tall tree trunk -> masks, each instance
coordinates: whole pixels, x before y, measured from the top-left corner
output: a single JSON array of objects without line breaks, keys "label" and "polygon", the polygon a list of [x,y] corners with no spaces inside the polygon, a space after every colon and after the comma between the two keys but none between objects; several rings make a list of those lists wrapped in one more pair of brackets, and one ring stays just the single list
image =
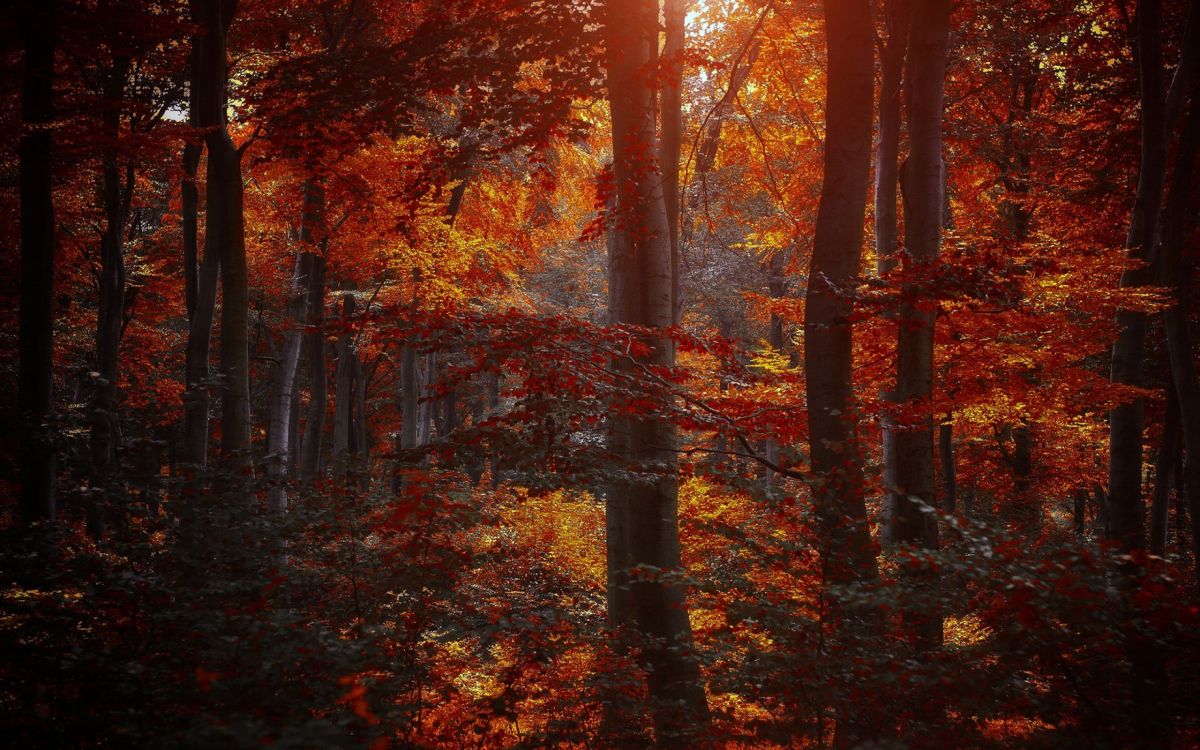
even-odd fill
[{"label": "tall tree trunk", "polygon": [[108,484],[116,461],[120,435],[117,393],[119,374],[119,349],[123,331],[126,288],[126,270],[123,251],[128,207],[133,187],[133,167],[129,164],[124,181],[118,157],[118,151],[126,81],[130,66],[129,56],[115,55],[105,76],[101,120],[106,141],[102,156],[101,179],[105,226],[101,241],[101,268],[98,287],[98,310],[96,332],[96,364],[98,376],[92,407],[90,437],[93,480],[102,495],[92,503],[90,525],[93,535],[103,535],[103,518]]},{"label": "tall tree trunk", "polygon": [[211,246],[206,236],[204,257],[198,269],[196,303],[190,320],[186,349],[185,392],[183,396],[185,412],[185,439],[184,460],[198,469],[206,468],[209,443],[208,425],[210,408],[210,375],[209,360],[213,322],[215,317],[220,262],[217,250]]},{"label": "tall tree trunk", "polygon": [[[1126,244],[1132,258],[1147,265],[1125,271],[1121,276],[1120,288],[1142,287],[1153,282],[1152,262],[1157,239],[1160,211],[1164,188],[1167,141],[1164,117],[1161,35],[1161,0],[1137,0],[1135,57],[1140,80],[1141,160],[1136,200]],[[1109,536],[1129,551],[1145,545],[1142,492],[1142,462],[1144,419],[1144,405],[1140,398],[1118,406],[1110,412],[1108,515]],[[1123,309],[1117,316],[1119,335],[1113,347],[1110,378],[1113,383],[1141,386],[1148,314]]]},{"label": "tall tree trunk", "polygon": [[955,513],[957,509],[957,482],[953,438],[953,424],[948,414],[946,418],[939,426],[938,435],[939,455],[941,467],[942,491],[941,510],[946,513]]},{"label": "tall tree trunk", "polygon": [[[609,528],[622,527],[607,543],[610,583],[610,621],[641,636],[657,744],[686,747],[707,733],[708,711],[698,666],[690,654],[693,647],[683,588],[668,577],[681,566],[677,514],[676,438],[674,426],[663,417],[615,415],[611,418],[611,449],[630,465],[658,476],[613,482],[608,493]],[[674,280],[670,222],[656,163],[655,87],[646,72],[654,62],[658,47],[658,3],[645,0],[608,0],[604,25],[618,215],[610,262],[610,316],[612,321],[663,329],[674,321]],[[614,361],[615,368],[631,370],[641,366],[673,366],[675,349],[667,337],[652,333],[648,338],[649,352],[633,361]],[[661,571],[659,576],[629,580],[626,571],[635,566]]]},{"label": "tall tree trunk", "polygon": [[[241,153],[234,145],[228,131],[225,112],[228,92],[227,36],[238,7],[237,0],[191,0],[193,17],[202,32],[194,41],[198,46],[193,84],[198,89],[192,101],[196,107],[196,126],[205,129],[205,142],[208,152],[205,250],[207,263],[210,250],[218,256],[222,296],[220,338],[222,417],[221,444],[223,465],[236,473],[245,473],[251,468],[248,325],[249,321],[248,275],[246,261],[241,168]],[[198,308],[196,318],[203,316]]]},{"label": "tall tree trunk", "polygon": [[360,471],[366,469],[369,463],[369,442],[370,434],[366,411],[367,395],[367,377],[368,369],[365,364],[360,350],[356,349],[353,362],[354,368],[354,420],[352,425],[356,458],[356,463]]},{"label": "tall tree trunk", "polygon": [[663,0],[663,12],[665,35],[660,61],[663,70],[661,75],[662,81],[658,151],[658,166],[661,173],[665,208],[668,223],[672,270],[672,324],[679,324],[682,309],[682,300],[680,282],[681,256],[680,236],[681,202],[679,166],[684,132],[682,112],[682,72],[684,63],[685,21],[688,0]]},{"label": "tall tree trunk", "polygon": [[353,337],[350,327],[356,311],[356,303],[354,295],[349,292],[342,293],[341,328],[337,342],[337,362],[335,392],[335,414],[333,444],[333,452],[335,470],[341,477],[347,469],[351,443],[354,397],[354,352]]},{"label": "tall tree trunk", "polygon": [[284,339],[275,370],[275,381],[272,386],[268,434],[267,469],[271,483],[268,500],[268,508],[272,511],[281,513],[287,510],[288,499],[285,485],[288,475],[292,433],[292,409],[294,405],[294,392],[295,378],[302,346],[302,332],[300,328],[304,321],[307,284],[302,252],[298,251],[291,286]]},{"label": "tall tree trunk", "polygon": [[222,462],[226,468],[239,473],[248,471],[251,466],[251,422],[249,392],[249,290],[243,214],[243,189],[241,173],[241,156],[226,133],[209,140],[207,234],[217,236],[221,253],[221,284],[222,292],[220,342],[222,382]]},{"label": "tall tree trunk", "polygon": [[302,436],[299,473],[302,478],[312,478],[321,471],[321,457],[328,401],[328,391],[326,345],[324,325],[325,291],[325,259],[323,255],[309,252],[304,254],[306,265],[306,322],[308,329],[305,335],[308,354],[309,378],[309,402]]},{"label": "tall tree trunk", "polygon": [[[1019,246],[1028,240],[1032,227],[1032,212],[1028,204],[1032,156],[1031,147],[1023,133],[1032,115],[1037,82],[1036,63],[1029,59],[1021,62],[1024,71],[1013,79],[1008,116],[1003,128],[1003,143],[1002,156],[997,165],[1006,194],[1000,208],[1012,242]],[[1042,503],[1034,492],[1034,425],[1023,415],[1012,429],[1013,448],[1011,464],[1014,477],[1014,501],[1005,505],[1005,514],[1015,528],[1028,535],[1036,537],[1042,527],[1043,517]],[[1036,372],[1028,371],[1021,374],[1032,385],[1036,385]]]},{"label": "tall tree trunk", "polygon": [[[1188,293],[1190,270],[1184,266],[1183,254],[1187,241],[1195,164],[1200,148],[1200,85],[1192,85],[1190,108],[1184,121],[1176,153],[1170,188],[1162,218],[1162,246],[1164,282],[1173,289],[1174,304],[1163,312],[1171,370],[1186,456],[1183,468],[1182,484],[1192,506],[1193,556],[1198,581],[1200,581],[1200,374],[1196,368],[1194,343],[1189,318],[1191,301]],[[1200,27],[1188,29],[1200,37]]]},{"label": "tall tree trunk", "polygon": [[[306,328],[302,335],[302,349],[307,349],[309,382],[309,406],[300,446],[290,445],[291,452],[297,453],[297,470],[301,478],[310,478],[318,472],[327,403],[327,386],[325,362],[324,319],[324,254],[327,244],[324,188],[316,177],[310,177],[304,184],[299,239],[302,246],[299,259],[303,288],[293,292],[303,294],[302,317],[299,322]],[[292,420],[298,419],[298,409],[293,407]],[[298,395],[298,389],[293,387],[294,395]]]},{"label": "tall tree trunk", "polygon": [[[942,119],[951,3],[947,0],[917,0],[913,16],[922,20],[911,27],[908,64],[908,119],[910,152],[905,164],[904,202],[906,265],[919,274],[932,270],[939,256],[944,219],[945,168],[942,153]],[[903,425],[894,436],[896,472],[889,524],[891,541],[935,550],[938,544],[936,516],[926,509],[936,506],[933,412],[932,408],[935,312],[930,300],[921,298],[918,288],[907,286],[902,290],[897,343],[896,401],[911,407],[918,414],[915,423]],[[912,620],[921,643],[927,647],[941,643],[941,617],[935,612],[908,612],[905,617]]]},{"label": "tall tree trunk", "polygon": [[55,482],[55,455],[52,422],[54,415],[53,387],[53,321],[55,234],[52,175],[52,137],[54,61],[57,41],[58,4],[53,0],[20,5],[18,23],[22,33],[24,72],[21,99],[22,128],[19,147],[21,274],[19,335],[19,369],[18,400],[21,410],[21,464],[20,513],[24,523],[56,518]]},{"label": "tall tree trunk", "polygon": [[435,352],[428,352],[421,358],[418,379],[418,390],[420,397],[418,408],[417,427],[417,446],[427,446],[431,441],[432,437],[433,417],[435,404],[432,398],[433,386],[437,378],[437,358]]},{"label": "tall tree trunk", "polygon": [[[805,371],[813,502],[819,526],[823,579],[829,583],[874,583],[879,574],[865,506],[862,449],[858,432],[859,407],[854,393],[852,300],[848,292],[860,271],[870,173],[874,95],[873,26],[869,0],[825,0],[824,11],[827,60],[824,170],[805,305],[803,366]],[[879,717],[874,712],[841,706],[837,718],[836,747],[854,747],[874,735]],[[849,642],[875,629],[875,612],[854,607],[836,607],[840,637]]]},{"label": "tall tree trunk", "polygon": [[[788,256],[786,250],[780,249],[772,254],[766,263],[768,279],[768,294],[772,300],[781,300],[789,294],[787,275]],[[774,311],[770,314],[767,341],[770,346],[774,350],[773,354],[779,356],[785,353],[785,334],[783,317]],[[763,454],[768,462],[778,465],[779,451],[779,443],[775,438],[769,437],[764,441]],[[776,479],[775,472],[765,466],[761,467],[764,486],[769,487],[773,485]]]},{"label": "tall tree trunk", "polygon": [[858,409],[853,388],[853,344],[852,303],[846,291],[860,271],[865,213],[870,175],[874,78],[872,24],[868,0],[826,0],[824,7],[828,62],[824,175],[809,276],[804,325],[804,355],[814,501],[822,529],[823,560],[827,581],[873,581],[879,576],[865,506],[861,447],[857,430]]},{"label": "tall tree trunk", "polygon": [[[288,476],[295,477],[299,475],[301,408],[301,397],[300,368],[298,363],[292,391],[292,400],[289,408],[288,437],[289,450],[287,458],[287,468]],[[301,355],[303,358],[303,344]],[[304,264],[306,269],[308,264]]]},{"label": "tall tree trunk", "polygon": [[[181,182],[181,214],[183,253],[183,269],[185,292],[185,309],[189,323],[194,317],[200,296],[198,223],[199,193],[197,182],[199,164],[203,149],[203,138],[193,131],[183,149],[181,163],[183,174]],[[193,35],[188,65],[189,87],[189,126],[195,130],[198,126],[202,84],[209,85],[199,73],[205,40]],[[193,9],[193,21],[197,17]]]},{"label": "tall tree trunk", "polygon": [[[418,432],[420,384],[417,352],[411,341],[401,349],[400,362],[399,387],[401,422],[401,428],[396,439],[397,449],[403,454],[418,448]],[[393,491],[400,492],[404,485],[403,470],[410,467],[411,462],[405,458],[400,460]]]},{"label": "tall tree trunk", "polygon": [[[888,0],[885,9],[887,41],[881,55],[881,82],[878,109],[879,122],[876,155],[874,201],[874,223],[877,274],[883,279],[896,267],[899,229],[897,205],[900,170],[899,158],[902,124],[902,108],[903,72],[908,49],[909,26],[911,21],[910,0]],[[889,508],[895,501],[896,465],[893,418],[885,410],[880,419],[881,435],[882,469],[885,503]],[[885,403],[895,401],[895,394],[886,388],[880,397]]]},{"label": "tall tree trunk", "polygon": [[1177,456],[1181,446],[1181,429],[1177,391],[1172,381],[1169,387],[1165,419],[1162,431],[1161,442],[1155,466],[1155,478],[1151,505],[1149,543],[1149,552],[1160,557],[1165,554],[1169,524],[1169,506],[1172,480]]}]

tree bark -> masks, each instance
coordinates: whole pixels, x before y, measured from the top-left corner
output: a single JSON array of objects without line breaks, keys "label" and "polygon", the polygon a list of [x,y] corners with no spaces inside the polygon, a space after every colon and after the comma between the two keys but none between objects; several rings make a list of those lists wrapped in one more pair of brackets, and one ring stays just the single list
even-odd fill
[{"label": "tree bark", "polygon": [[221,254],[220,270],[222,294],[220,340],[222,383],[222,462],[226,468],[237,473],[247,472],[251,466],[251,422],[249,392],[249,291],[243,215],[243,188],[241,174],[241,156],[226,133],[209,140],[207,230],[209,236],[216,235]]},{"label": "tree bark", "polygon": [[[608,493],[609,528],[620,527],[607,542],[610,581],[609,624],[630,630],[641,637],[657,745],[687,747],[707,733],[708,711],[698,667],[692,656],[692,636],[682,587],[668,578],[681,567],[677,515],[676,436],[671,421],[659,416],[616,415],[611,418],[611,449],[631,469],[643,472],[639,478],[614,482]],[[670,223],[656,159],[655,88],[646,72],[653,65],[658,49],[658,3],[645,0],[609,0],[605,7],[604,32],[611,113],[617,212],[609,271],[611,320],[661,330],[671,325],[675,317],[675,285]],[[642,366],[673,366],[675,350],[670,340],[657,332],[648,336],[649,354],[613,364],[618,369],[633,370]],[[654,572],[633,580],[627,573],[633,567]]]},{"label": "tree bark", "polygon": [[813,476],[813,497],[822,532],[822,555],[826,579],[832,582],[873,581],[879,577],[865,507],[862,455],[857,429],[858,409],[854,393],[852,302],[848,292],[860,270],[871,155],[874,76],[871,12],[868,0],[826,0],[824,7],[828,63],[824,176],[809,274],[804,324],[804,366],[806,379],[810,452]]},{"label": "tree bark", "polygon": [[275,381],[272,388],[268,435],[267,468],[270,485],[268,500],[268,509],[281,514],[287,510],[288,499],[285,484],[288,478],[292,431],[292,414],[295,378],[302,346],[302,332],[300,328],[305,317],[307,281],[304,277],[305,269],[302,252],[297,252],[285,325],[284,341],[275,370]]},{"label": "tree bark", "polygon": [[881,81],[878,108],[879,123],[877,140],[874,202],[875,210],[874,219],[877,271],[880,276],[885,276],[895,267],[898,244],[898,215],[899,155],[902,124],[901,116],[903,72],[907,55],[910,19],[909,0],[888,0],[885,11],[886,17],[887,43],[881,54]]},{"label": "tree bark", "polygon": [[1177,390],[1172,382],[1168,389],[1168,395],[1166,412],[1158,455],[1155,466],[1155,479],[1152,497],[1149,542],[1149,553],[1162,557],[1165,553],[1169,524],[1169,506],[1172,480],[1177,456],[1181,447],[1181,430]]},{"label": "tree bark", "polygon": [[[789,292],[787,277],[788,254],[783,248],[773,252],[766,264],[768,280],[768,294],[772,300],[780,300],[787,296]],[[772,312],[769,319],[767,342],[777,356],[785,353],[785,334],[783,317],[776,312]],[[762,451],[765,459],[773,464],[778,464],[779,452],[779,442],[773,437],[768,437],[764,442]],[[763,465],[761,469],[764,487],[771,487],[776,480],[776,472]]]},{"label": "tree bark", "polygon": [[325,292],[325,259],[323,255],[309,252],[303,255],[307,265],[306,278],[306,322],[308,329],[305,335],[308,354],[309,380],[309,400],[302,438],[299,470],[301,478],[312,478],[321,471],[321,457],[328,401],[328,391],[326,345],[324,326]]},{"label": "tree bark", "polygon": [[97,374],[91,418],[91,455],[93,482],[100,495],[91,502],[89,526],[94,536],[102,536],[107,490],[116,461],[121,432],[118,409],[119,350],[124,326],[126,287],[126,270],[123,251],[128,208],[133,186],[133,166],[128,165],[124,181],[118,153],[126,80],[130,66],[130,57],[115,54],[104,77],[101,125],[105,140],[101,169],[102,199],[105,221],[100,250],[101,267],[98,286],[98,309],[96,329],[96,364]]},{"label": "tree bark", "polygon": [[[251,469],[248,324],[249,320],[249,301],[244,228],[241,153],[234,145],[228,131],[225,111],[228,93],[227,37],[238,6],[237,0],[191,0],[193,19],[203,32],[193,40],[198,46],[193,84],[197,89],[193,102],[196,107],[196,126],[203,129],[208,156],[207,173],[205,263],[210,252],[218,255],[222,297],[220,339],[222,420],[221,449],[223,466],[236,473],[245,473]],[[198,308],[196,318],[204,315]]]},{"label": "tree bark", "polygon": [[[1131,257],[1145,265],[1125,271],[1120,280],[1121,288],[1142,287],[1153,282],[1152,262],[1157,239],[1160,210],[1164,190],[1167,147],[1163,98],[1161,34],[1161,0],[1139,0],[1137,5],[1135,56],[1140,84],[1141,158],[1136,200],[1126,244]],[[1110,537],[1128,551],[1145,545],[1142,492],[1142,460],[1144,420],[1144,406],[1140,398],[1117,406],[1110,413],[1110,437],[1108,487],[1108,524]],[[1113,347],[1110,378],[1113,383],[1141,386],[1148,314],[1123,309],[1117,316],[1119,335]]]},{"label": "tree bark", "polygon": [[209,353],[218,279],[222,289],[221,330],[222,460],[226,467],[240,473],[250,467],[249,358],[247,337],[248,319],[248,281],[246,272],[240,155],[228,134],[225,111],[228,85],[227,34],[237,10],[237,0],[191,0],[192,18],[202,32],[193,37],[192,120],[195,127],[202,130],[207,151],[205,255],[197,277],[195,306],[189,329],[186,402],[185,407],[187,453],[192,463],[202,468],[207,464],[209,400]]},{"label": "tree bark", "polygon": [[681,205],[680,182],[680,161],[684,130],[682,112],[682,76],[685,41],[685,20],[688,0],[663,0],[665,36],[660,58],[662,85],[660,100],[660,115],[658,153],[658,166],[661,174],[665,208],[668,223],[672,270],[672,324],[679,324],[682,309],[682,300],[680,282],[681,255],[680,236]]},{"label": "tree bark", "polygon": [[[905,189],[904,194],[906,262],[917,273],[931,269],[939,256],[943,223],[942,115],[950,4],[944,0],[923,0],[916,5],[924,22],[912,25],[909,53],[909,127],[910,153],[905,165]],[[932,408],[934,311],[929,300],[920,298],[919,290],[910,286],[902,290],[897,351],[896,400],[918,408],[918,421],[898,429],[895,436],[896,484],[891,521],[891,541],[936,548],[936,520],[921,505],[934,505],[935,492]]]},{"label": "tree bark", "polygon": [[[897,265],[898,235],[898,216],[897,205],[900,170],[899,156],[902,125],[901,111],[902,107],[903,73],[908,50],[909,26],[911,22],[910,0],[889,0],[885,6],[887,41],[881,55],[881,80],[878,110],[879,123],[876,156],[874,195],[874,215],[876,270],[880,278],[886,278]],[[883,487],[885,508],[894,503],[892,488],[896,487],[896,462],[893,419],[885,408],[880,419]],[[880,394],[885,404],[894,403],[896,395],[889,388]]]},{"label": "tree bark", "polygon": [[[942,119],[951,3],[947,0],[918,0],[913,9],[922,22],[911,25],[908,64],[908,120],[910,152],[905,165],[904,215],[907,270],[921,275],[932,270],[939,256],[944,219],[945,169],[942,152]],[[902,291],[897,342],[896,402],[909,406],[918,415],[913,423],[899,426],[893,438],[896,466],[894,495],[890,504],[889,537],[892,542],[936,550],[938,543],[937,518],[928,508],[936,507],[933,413],[932,407],[935,309],[933,300],[923,297],[918,287],[907,285]],[[940,645],[942,633],[940,612],[907,612],[922,646]]]},{"label": "tree bark", "polygon": [[953,436],[953,424],[948,418],[939,425],[938,437],[939,453],[941,468],[942,490],[941,509],[944,513],[952,514],[957,511],[957,483]]},{"label": "tree bark", "polygon": [[356,311],[356,302],[353,293],[346,292],[342,294],[341,329],[337,342],[337,362],[335,392],[335,414],[333,444],[334,468],[340,477],[347,469],[350,450],[353,416],[354,392],[354,355],[353,336],[349,328]]},{"label": "tree bark", "polygon": [[54,520],[56,513],[55,482],[56,467],[54,446],[53,347],[55,231],[52,177],[53,151],[52,136],[54,63],[57,40],[58,4],[54,0],[20,5],[18,24],[22,33],[24,72],[21,97],[22,128],[19,147],[21,274],[20,301],[18,401],[21,409],[21,462],[20,512],[23,523]]},{"label": "tree bark", "polygon": [[[1188,292],[1191,269],[1184,267],[1183,254],[1188,238],[1189,205],[1193,194],[1192,186],[1196,160],[1200,150],[1200,85],[1192,85],[1190,106],[1183,124],[1171,177],[1171,185],[1162,216],[1162,248],[1164,283],[1173,289],[1174,304],[1163,312],[1168,349],[1185,452],[1182,481],[1186,493],[1192,506],[1193,556],[1197,579],[1200,580],[1200,456],[1200,378],[1195,361],[1195,351],[1189,317],[1191,301]],[[1200,37],[1200,30],[1189,25],[1189,30]],[[1161,522],[1165,526],[1165,510]]]}]

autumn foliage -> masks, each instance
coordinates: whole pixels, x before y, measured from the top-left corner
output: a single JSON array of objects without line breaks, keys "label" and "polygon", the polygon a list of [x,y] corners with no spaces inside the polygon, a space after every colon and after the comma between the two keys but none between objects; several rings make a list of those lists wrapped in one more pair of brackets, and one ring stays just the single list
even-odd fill
[{"label": "autumn foliage", "polygon": [[1200,4],[1178,0],[570,0],[39,0],[0,12],[0,237],[6,271],[0,284],[0,660],[0,745],[29,748],[1200,748],[1200,372],[1194,344],[1200,141]]}]

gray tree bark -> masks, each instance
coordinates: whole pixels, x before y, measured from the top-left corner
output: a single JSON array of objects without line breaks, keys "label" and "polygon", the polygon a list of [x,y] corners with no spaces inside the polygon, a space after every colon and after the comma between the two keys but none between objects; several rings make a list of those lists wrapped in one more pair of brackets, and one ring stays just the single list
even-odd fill
[{"label": "gray tree bark", "polygon": [[681,201],[679,168],[684,130],[682,112],[682,83],[683,55],[685,44],[685,17],[690,2],[686,0],[663,0],[663,14],[665,30],[664,42],[659,61],[663,67],[660,106],[658,154],[657,158],[662,180],[663,195],[669,230],[672,270],[672,324],[678,324],[682,313],[682,297],[680,283],[681,251],[680,238]]},{"label": "gray tree bark", "polygon": [[[613,482],[608,491],[607,511],[610,626],[637,634],[646,668],[657,745],[684,748],[707,733],[708,710],[697,664],[690,655],[693,647],[683,588],[669,577],[681,567],[677,514],[676,439],[674,426],[663,417],[613,415],[610,427],[610,449],[629,469],[642,472],[641,477]],[[674,321],[676,287],[668,210],[656,157],[655,87],[647,74],[658,53],[658,3],[645,0],[609,0],[605,6],[604,33],[612,127],[617,214],[610,246],[610,320],[662,330]],[[643,366],[672,366],[675,348],[667,337],[654,333],[648,335],[649,353],[629,361],[617,360],[613,367],[632,372]],[[652,573],[632,578],[628,570],[635,567]]]},{"label": "gray tree bark", "polygon": [[351,443],[353,418],[355,354],[352,334],[349,328],[356,311],[356,302],[352,293],[346,292],[342,294],[341,329],[336,346],[337,362],[335,389],[335,413],[333,443],[334,468],[340,477],[347,469]]},{"label": "gray tree bark", "polygon": [[[951,4],[949,0],[915,0],[914,17],[922,21],[911,25],[908,55],[908,122],[910,149],[904,174],[905,265],[918,272],[933,269],[939,255],[944,221],[945,168],[942,151],[942,120]],[[888,522],[889,541],[936,550],[938,544],[937,517],[927,509],[936,507],[934,416],[932,407],[935,312],[930,300],[923,298],[918,289],[908,285],[902,290],[897,343],[896,401],[917,408],[917,422],[899,426],[894,435],[895,484]],[[923,646],[940,645],[942,633],[940,612],[905,612]]]},{"label": "gray tree bark", "polygon": [[301,478],[312,478],[322,470],[321,459],[328,400],[327,361],[324,325],[325,293],[325,260],[324,255],[310,252],[303,255],[306,266],[306,320],[307,330],[305,335],[308,354],[309,400],[300,448],[299,471]]},{"label": "gray tree bark", "polygon": [[[284,340],[275,369],[269,412],[267,471],[270,482],[268,509],[278,513],[285,512],[289,504],[285,484],[288,478],[293,424],[292,411],[295,404],[294,393],[295,378],[302,348],[302,326],[305,315],[307,284],[302,251],[297,251],[285,326]],[[302,228],[301,239],[303,243],[304,237]]]},{"label": "gray tree bark", "polygon": [[[909,54],[909,128],[910,154],[906,161],[904,194],[906,262],[917,269],[931,269],[940,253],[943,218],[942,116],[950,5],[946,0],[918,0],[913,9],[923,22],[911,26]],[[896,498],[891,509],[890,538],[895,542],[936,548],[936,521],[921,505],[935,505],[932,396],[934,315],[928,300],[918,298],[918,290],[909,287],[902,290],[897,353],[896,400],[902,404],[916,404],[923,413],[916,424],[905,425],[895,433]]]},{"label": "gray tree bark", "polygon": [[[881,55],[881,79],[878,112],[879,123],[876,156],[874,196],[874,216],[876,267],[879,277],[885,277],[896,267],[899,227],[897,206],[900,171],[899,157],[902,126],[902,106],[903,74],[908,48],[909,25],[911,21],[910,0],[888,0],[885,9],[887,39]],[[892,488],[896,487],[896,463],[893,419],[885,410],[880,421],[881,434],[882,474],[885,507],[891,508],[895,498]],[[887,388],[880,396],[885,403],[895,401],[895,393]]]},{"label": "gray tree bark", "polygon": [[808,282],[804,324],[804,367],[806,376],[810,453],[813,476],[813,497],[822,532],[822,557],[827,579],[833,582],[872,581],[879,577],[865,506],[861,443],[857,431],[858,408],[854,394],[852,301],[847,291],[860,271],[865,215],[870,176],[874,93],[873,44],[870,5],[866,0],[827,0],[824,6],[828,64],[824,174]]}]

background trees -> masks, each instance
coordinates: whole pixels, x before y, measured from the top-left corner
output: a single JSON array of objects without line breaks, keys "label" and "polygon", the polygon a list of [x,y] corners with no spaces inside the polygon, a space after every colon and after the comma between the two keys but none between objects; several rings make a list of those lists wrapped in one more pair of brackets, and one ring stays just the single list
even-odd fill
[{"label": "background trees", "polygon": [[0,276],[0,337],[15,387],[0,397],[5,419],[0,700],[7,735],[28,746],[371,747],[720,745],[1189,746],[1196,743],[1196,557],[1194,284],[1195,20],[1191,3],[917,2],[595,2],[146,0],[121,6],[61,0],[4,13],[0,121],[16,134],[0,152],[0,232],[22,272]]}]

